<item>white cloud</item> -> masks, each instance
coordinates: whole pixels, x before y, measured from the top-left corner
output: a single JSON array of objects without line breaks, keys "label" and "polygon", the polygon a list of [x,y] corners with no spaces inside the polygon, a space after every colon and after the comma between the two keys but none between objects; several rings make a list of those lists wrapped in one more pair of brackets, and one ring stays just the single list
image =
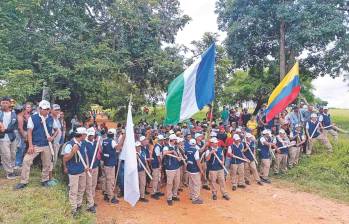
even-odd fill
[{"label": "white cloud", "polygon": [[[226,37],[226,34],[219,31],[217,23],[217,15],[214,13],[215,9],[215,4],[216,0],[180,0],[181,8],[185,14],[189,15],[192,19],[190,23],[185,26],[183,30],[178,33],[176,39],[176,43],[186,45],[184,46],[190,47],[190,42],[194,40],[199,40],[205,32],[218,32],[220,35],[220,42]],[[348,83],[343,82],[343,78],[339,78],[333,79],[329,77],[320,77],[312,82],[316,89],[314,92],[316,96],[317,96],[324,100],[328,101],[330,107],[345,108],[349,108],[349,90]]]}]

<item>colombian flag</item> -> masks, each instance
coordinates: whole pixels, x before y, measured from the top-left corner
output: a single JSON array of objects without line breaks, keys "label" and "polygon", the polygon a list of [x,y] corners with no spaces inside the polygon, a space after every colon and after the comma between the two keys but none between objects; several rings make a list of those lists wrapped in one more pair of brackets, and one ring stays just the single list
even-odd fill
[{"label": "colombian flag", "polygon": [[300,91],[301,87],[300,88],[299,71],[299,63],[297,62],[280,83],[274,90],[270,96],[268,102],[268,106],[266,110],[266,122],[268,122],[273,119],[276,115],[280,113],[291,103],[296,99]]}]

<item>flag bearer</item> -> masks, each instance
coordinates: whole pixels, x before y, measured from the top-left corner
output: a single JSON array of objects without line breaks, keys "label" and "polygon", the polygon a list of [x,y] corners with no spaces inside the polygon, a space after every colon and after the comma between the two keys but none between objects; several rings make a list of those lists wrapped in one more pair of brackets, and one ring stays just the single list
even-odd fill
[{"label": "flag bearer", "polygon": [[203,204],[203,200],[200,198],[201,180],[201,174],[203,174],[203,171],[200,164],[200,158],[198,149],[196,147],[196,140],[194,139],[190,139],[189,144],[189,149],[188,147],[186,151],[187,161],[187,165],[186,169],[189,174],[189,187],[190,197],[192,201],[193,204]]},{"label": "flag bearer", "polygon": [[234,142],[228,150],[228,153],[232,158],[231,174],[232,178],[232,189],[234,192],[237,188],[237,187],[241,188],[245,188],[246,187],[244,181],[244,161],[240,159],[232,157],[234,156],[241,157],[239,158],[245,159],[247,159],[246,158],[243,153],[244,146],[239,135],[238,134],[234,134],[233,136]]},{"label": "flag bearer", "polygon": [[147,155],[145,150],[142,150],[142,145],[141,143],[137,141],[136,144],[136,151],[138,159],[138,173],[139,181],[140,197],[139,201],[142,202],[148,202],[148,199],[145,198],[146,182],[146,173],[144,167],[149,171],[150,170],[146,162]]},{"label": "flag bearer", "polygon": [[71,206],[73,216],[76,216],[78,211],[81,210],[83,198],[83,195],[85,191],[86,183],[86,171],[88,171],[88,168],[85,168],[81,159],[78,155],[78,151],[81,153],[82,159],[86,158],[85,150],[82,149],[81,145],[86,136],[86,129],[82,127],[77,128],[73,139],[67,143],[64,149],[64,155],[63,159],[67,166],[69,179],[69,199]]},{"label": "flag bearer", "polygon": [[311,154],[313,150],[313,146],[316,141],[321,141],[322,144],[325,145],[325,146],[329,152],[332,152],[332,146],[329,141],[327,137],[322,132],[321,134],[320,129],[322,129],[322,126],[321,121],[318,120],[318,117],[316,113],[312,113],[311,116],[310,121],[307,121],[306,124],[306,134],[308,138],[309,143],[309,147],[307,149],[306,154],[309,155]]},{"label": "flag bearer", "polygon": [[206,151],[205,156],[207,163],[207,164],[209,171],[209,177],[212,193],[212,198],[213,200],[217,200],[217,195],[218,187],[219,187],[224,199],[229,200],[230,200],[230,198],[225,189],[225,180],[223,167],[224,165],[224,153],[222,148],[218,146],[218,142],[217,138],[214,137],[210,139],[210,146],[208,150]]},{"label": "flag bearer", "polygon": [[260,172],[261,176],[261,180],[266,183],[271,183],[271,182],[268,177],[269,176],[269,172],[272,159],[271,157],[270,150],[272,150],[272,147],[276,147],[275,146],[274,142],[273,144],[271,138],[271,132],[268,130],[266,129],[262,131],[262,136],[259,140],[258,145],[260,152],[259,154],[261,159],[261,168]]},{"label": "flag bearer", "polygon": [[176,147],[177,136],[173,134],[172,133],[169,137],[169,142],[168,146],[165,146],[163,150],[164,159],[164,163],[166,172],[167,179],[166,190],[167,202],[169,206],[173,206],[173,201],[179,201],[178,192],[179,187],[180,183],[180,159]]},{"label": "flag bearer", "polygon": [[[97,183],[98,176],[98,172],[100,161],[100,156],[101,158],[100,151],[100,145],[97,146],[97,149],[96,148],[97,142],[97,140],[95,140],[95,130],[92,126],[91,128],[87,129],[87,137],[84,146],[85,151],[86,149],[87,159],[87,165],[88,163],[90,168],[91,166],[92,161],[93,163],[92,165],[92,169],[90,169],[91,177],[87,175],[86,190],[87,199],[88,205],[88,211],[89,211],[93,213],[97,212],[95,207],[96,205],[94,200]],[[96,154],[94,163],[93,161],[93,157],[95,153],[95,149],[97,151]]]},{"label": "flag bearer", "polygon": [[254,136],[250,133],[246,133],[246,138],[244,144],[244,153],[245,157],[249,160],[249,162],[245,162],[244,165],[245,183],[249,185],[251,182],[251,177],[250,179],[251,174],[251,172],[253,176],[258,185],[263,185],[260,178],[259,174],[258,174],[256,161],[255,162],[254,158],[256,159],[256,144],[254,140]]},{"label": "flag bearer", "polygon": [[287,162],[288,158],[289,148],[288,146],[292,144],[291,143],[284,129],[280,129],[279,131],[279,135],[276,138],[276,146],[278,147],[276,150],[276,162],[274,168],[274,174],[279,174],[279,171],[286,172],[287,170]]},{"label": "flag bearer", "polygon": [[151,153],[151,155],[152,161],[151,159],[152,175],[153,179],[152,182],[152,186],[153,194],[150,196],[158,201],[159,197],[164,195],[160,190],[161,170],[161,166],[162,162],[161,155],[164,145],[164,136],[162,135],[158,135],[157,140],[158,138],[158,143],[155,144],[154,149]]}]

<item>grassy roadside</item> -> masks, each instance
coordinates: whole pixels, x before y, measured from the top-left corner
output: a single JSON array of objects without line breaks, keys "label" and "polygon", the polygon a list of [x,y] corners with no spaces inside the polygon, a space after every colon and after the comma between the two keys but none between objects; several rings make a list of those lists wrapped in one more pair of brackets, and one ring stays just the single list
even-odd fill
[{"label": "grassy roadside", "polygon": [[[339,137],[339,142],[336,144],[330,136],[330,138],[333,145],[334,153],[329,154],[323,146],[317,144],[318,152],[317,152],[309,158],[304,156],[303,157],[300,164],[295,168],[291,170],[286,174],[281,176],[275,177],[282,185],[291,185],[299,190],[318,194],[322,196],[338,200],[349,204],[349,136],[342,134]],[[338,126],[347,130],[349,129],[349,110],[341,110],[337,109],[330,111],[332,115],[334,122],[338,124]]]},{"label": "grassy roadside", "polygon": [[55,224],[60,223],[68,224],[79,223],[84,224],[95,223],[95,219],[94,215],[88,214],[84,210],[80,216],[76,219],[73,218],[70,213],[70,207],[67,195],[67,183],[59,183],[56,187],[46,188],[41,187],[40,182],[41,173],[38,168],[32,169],[30,183],[26,189],[14,192],[13,187],[19,180],[7,180],[3,179],[4,175],[4,170],[0,172],[1,177],[0,182],[0,223],[9,224],[26,224],[30,223],[43,224]]}]

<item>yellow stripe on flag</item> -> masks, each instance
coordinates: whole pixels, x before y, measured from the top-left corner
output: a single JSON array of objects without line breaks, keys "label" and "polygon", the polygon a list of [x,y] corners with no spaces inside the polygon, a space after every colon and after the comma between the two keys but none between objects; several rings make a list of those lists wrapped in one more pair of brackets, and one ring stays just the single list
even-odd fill
[{"label": "yellow stripe on flag", "polygon": [[270,96],[268,102],[268,106],[273,102],[276,97],[280,94],[284,87],[285,87],[293,80],[296,75],[299,75],[299,65],[298,60],[288,73],[280,83],[274,90]]}]

